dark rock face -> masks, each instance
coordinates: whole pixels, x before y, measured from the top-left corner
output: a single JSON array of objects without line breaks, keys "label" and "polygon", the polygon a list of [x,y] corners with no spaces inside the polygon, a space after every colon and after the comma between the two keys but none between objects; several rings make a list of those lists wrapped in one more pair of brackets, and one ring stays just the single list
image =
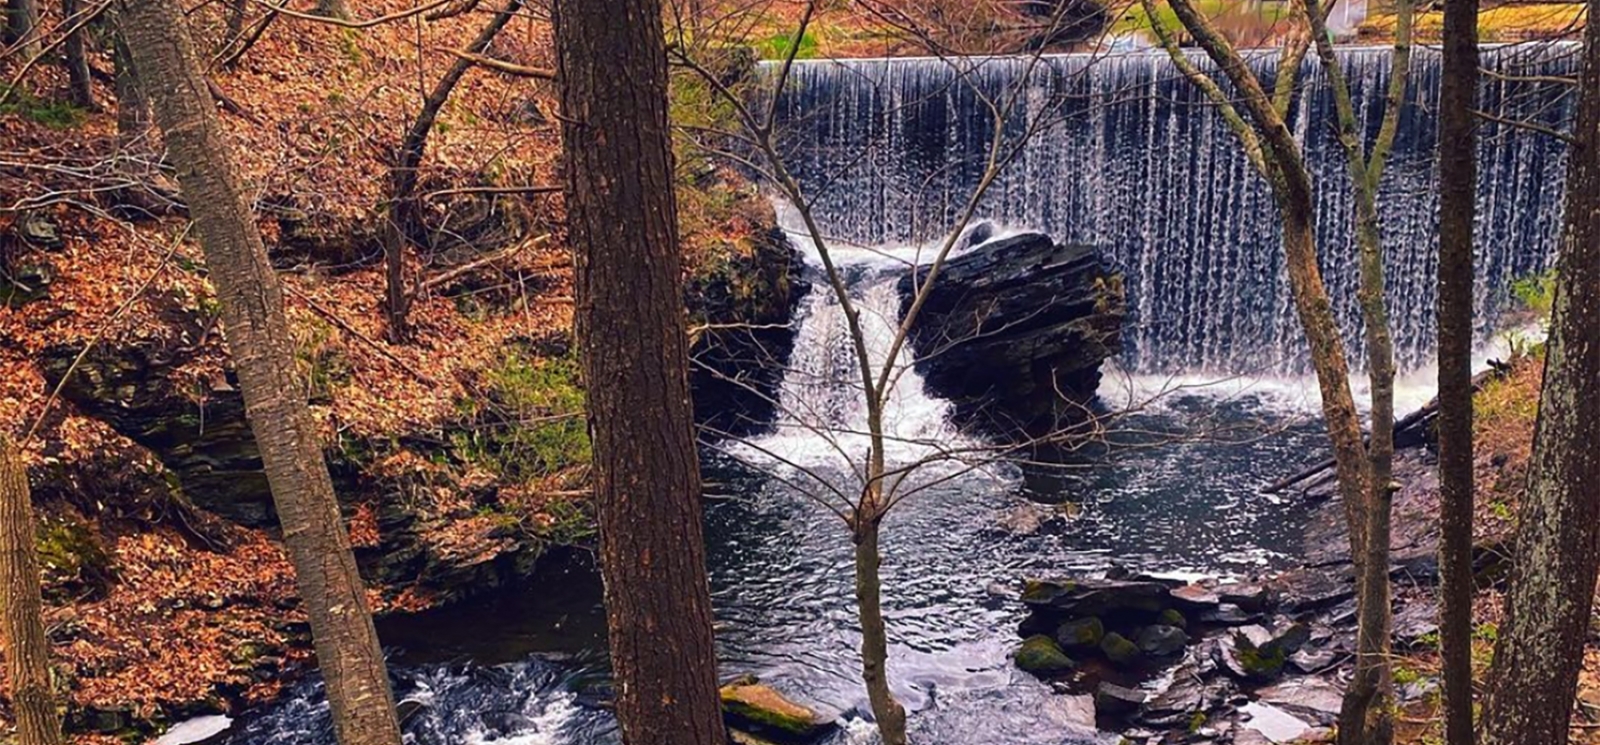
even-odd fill
[{"label": "dark rock face", "polygon": [[[959,424],[997,433],[1046,432],[1081,421],[1100,381],[1100,363],[1120,352],[1120,333],[1125,309],[1120,282],[1091,247],[1058,245],[1046,235],[1024,234],[983,244],[948,260],[930,291],[912,329],[911,339],[929,392],[952,401]],[[926,266],[901,280],[902,314],[909,309],[914,290],[927,275]]]},{"label": "dark rock face", "polygon": [[697,422],[715,431],[744,436],[759,430],[775,418],[777,391],[794,344],[795,330],[790,324],[799,301],[810,287],[803,277],[803,260],[780,229],[773,228],[725,261],[690,278],[685,289],[692,327],[702,327],[691,335],[690,383]]},{"label": "dark rock face", "polygon": [[[242,394],[226,380],[210,388],[199,402],[178,389],[170,374],[183,360],[160,348],[142,347],[98,348],[87,354],[62,389],[62,395],[87,414],[107,422],[121,434],[153,452],[176,477],[184,491],[197,506],[252,528],[275,525],[275,514],[260,457],[245,416]],[[47,351],[41,365],[52,387],[62,379],[80,350],[74,347],[58,347]]]}]

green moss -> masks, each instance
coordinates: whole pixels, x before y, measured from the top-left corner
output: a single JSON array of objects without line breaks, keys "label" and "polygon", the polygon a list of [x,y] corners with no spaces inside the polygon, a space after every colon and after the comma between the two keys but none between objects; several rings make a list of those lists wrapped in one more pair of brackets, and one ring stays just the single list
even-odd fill
[{"label": "green moss", "polygon": [[718,692],[724,711],[732,717],[756,728],[802,738],[815,734],[821,725],[818,715],[810,709],[788,699],[770,687],[758,683],[752,678],[746,678],[722,687]]},{"label": "green moss", "polygon": [[1197,734],[1202,727],[1207,723],[1208,719],[1204,712],[1194,712],[1191,716],[1188,723],[1187,732],[1191,735]]},{"label": "green moss", "polygon": [[1077,666],[1049,636],[1036,635],[1026,639],[1014,655],[1015,664],[1022,670],[1041,676],[1059,675],[1070,671]]},{"label": "green moss", "polygon": [[1181,629],[1187,630],[1187,619],[1183,614],[1175,609],[1169,608],[1161,612],[1158,622],[1162,625],[1172,626]]},{"label": "green moss", "polygon": [[101,545],[96,534],[86,525],[75,520],[55,517],[48,517],[41,521],[36,534],[36,546],[40,566],[46,585],[57,587],[64,585],[86,587],[102,591],[108,584],[112,574],[112,558]]},{"label": "green moss", "polygon": [[1106,634],[1101,643],[1100,648],[1107,658],[1115,663],[1126,664],[1136,660],[1140,655],[1140,651],[1137,645],[1119,633],[1113,632]]},{"label": "green moss", "polygon": [[339,345],[333,342],[334,330],[330,324],[318,318],[306,324],[297,324],[292,332],[295,339],[295,354],[298,373],[306,388],[306,399],[314,403],[328,403],[332,401],[338,389],[352,380],[353,368]]},{"label": "green moss", "polygon": [[1095,649],[1100,645],[1105,636],[1104,626],[1100,619],[1095,617],[1090,617],[1071,620],[1064,623],[1057,629],[1056,638],[1059,645],[1066,649]]},{"label": "green moss", "polygon": [[1258,648],[1241,634],[1235,634],[1237,659],[1247,674],[1263,679],[1275,677],[1282,672],[1288,656],[1283,647],[1277,644],[1268,644]]}]

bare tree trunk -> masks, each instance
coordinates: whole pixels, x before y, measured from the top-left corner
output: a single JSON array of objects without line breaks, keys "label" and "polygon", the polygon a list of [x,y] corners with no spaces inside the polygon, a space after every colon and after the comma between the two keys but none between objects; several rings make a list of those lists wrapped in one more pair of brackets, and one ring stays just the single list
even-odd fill
[{"label": "bare tree trunk", "polygon": [[150,125],[150,106],[125,39],[120,13],[114,20],[115,30],[113,44],[115,71],[115,92],[117,100],[117,132],[119,141],[124,145],[137,141],[147,133]]},{"label": "bare tree trunk", "polygon": [[907,718],[905,710],[892,693],[887,674],[887,631],[881,608],[881,556],[879,548],[880,518],[867,513],[858,513],[858,525],[855,530],[855,590],[862,633],[861,649],[864,681],[877,726],[884,745],[906,745]]},{"label": "bare tree trunk", "polygon": [[688,385],[686,316],[681,297],[680,253],[667,114],[667,72],[660,0],[559,0],[554,15],[558,51],[569,238],[574,249],[577,335],[582,352],[595,457],[593,471],[611,655],[617,686],[616,710],[627,745],[724,745],[727,741],[718,699],[710,597],[706,573],[699,474]]},{"label": "bare tree trunk", "polygon": [[1440,644],[1446,745],[1470,745],[1474,742],[1471,652],[1473,583],[1471,555],[1474,510],[1472,348],[1473,335],[1474,227],[1476,215],[1477,149],[1476,106],[1479,60],[1476,0],[1445,0],[1439,110],[1439,143],[1449,143],[1439,151],[1438,380],[1439,417],[1436,424],[1441,495],[1439,552],[1440,574]]},{"label": "bare tree trunk", "polygon": [[1345,745],[1386,745],[1392,741],[1394,697],[1390,659],[1392,618],[1389,558],[1393,488],[1391,484],[1394,449],[1394,378],[1393,342],[1386,300],[1386,279],[1378,196],[1387,161],[1397,135],[1409,77],[1413,10],[1410,0],[1396,2],[1396,26],[1389,83],[1379,130],[1369,153],[1347,82],[1329,35],[1319,0],[1307,0],[1308,21],[1335,99],[1338,138],[1344,150],[1355,203],[1353,222],[1359,254],[1359,300],[1367,349],[1371,397],[1370,434],[1367,447],[1368,474],[1364,510],[1364,543],[1351,540],[1358,572],[1358,635],[1356,672],[1342,704],[1339,734]]},{"label": "bare tree trunk", "polygon": [[[410,290],[406,287],[404,260],[407,247],[422,240],[425,232],[415,191],[418,180],[418,170],[424,155],[428,137],[434,126],[439,112],[455,87],[474,63],[467,56],[458,56],[428,95],[412,126],[402,141],[395,164],[390,170],[390,194],[391,212],[384,229],[384,243],[386,274],[386,313],[391,341],[400,342],[409,337],[408,311],[411,300]],[[485,52],[495,37],[509,22],[522,6],[522,0],[509,0],[505,9],[496,15],[465,50],[467,55],[477,56]]]},{"label": "bare tree trunk", "polygon": [[[1586,27],[1577,117],[1569,156],[1565,232],[1558,270],[1557,291],[1528,487],[1520,509],[1512,576],[1496,653],[1493,684],[1484,711],[1483,742],[1487,745],[1561,745],[1567,742],[1578,673],[1582,662],[1600,559],[1600,421],[1600,23]],[[1600,0],[1589,0],[1590,18],[1600,16]]]},{"label": "bare tree trunk", "polygon": [[48,658],[48,643],[42,615],[41,581],[36,558],[35,523],[26,471],[19,452],[4,434],[0,432],[0,640],[4,645],[12,704],[15,714],[18,745],[60,745],[63,741],[59,718],[54,704]]},{"label": "bare tree trunk", "polygon": [[7,44],[16,44],[21,57],[28,59],[38,54],[40,46],[37,36],[39,21],[39,14],[35,0],[6,0],[7,22],[5,32],[5,40]]},{"label": "bare tree trunk", "polygon": [[283,536],[309,616],[316,653],[332,709],[335,733],[341,745],[399,745],[401,738],[384,661],[319,442],[317,430],[297,382],[282,294],[248,204],[241,194],[229,147],[218,124],[210,91],[180,10],[169,0],[119,0],[122,30],[154,109],[204,251],[221,306],[225,335],[238,373],[250,420],[283,528]]},{"label": "bare tree trunk", "polygon": [[[80,27],[70,32],[64,42],[64,65],[67,71],[69,80],[69,99],[75,105],[86,109],[94,107],[92,88],[92,80],[88,63],[86,45],[87,29]],[[62,4],[64,21],[71,24],[81,8],[79,0],[63,0]]]}]

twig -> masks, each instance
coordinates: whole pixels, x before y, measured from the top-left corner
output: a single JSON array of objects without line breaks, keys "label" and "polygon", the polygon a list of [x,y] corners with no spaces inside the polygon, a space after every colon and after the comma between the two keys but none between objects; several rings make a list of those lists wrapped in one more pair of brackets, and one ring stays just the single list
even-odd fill
[{"label": "twig", "polygon": [[106,334],[146,291],[164,271],[168,263],[188,235],[194,225],[190,221],[174,240],[156,268],[128,299],[124,301],[112,315],[96,332],[80,351],[60,378],[18,446],[20,448],[32,439],[66,384],[90,351],[103,339]]},{"label": "twig", "polygon": [[1485,120],[1528,131],[1552,137],[1569,145],[1575,144],[1575,140],[1571,134],[1535,122],[1513,119],[1497,115],[1484,111],[1475,109],[1472,113]]},{"label": "twig", "polygon": [[417,370],[379,343],[356,329],[332,311],[290,285],[284,284],[284,289],[307,304],[310,309],[369,347],[419,381],[430,386],[438,386],[439,382]]},{"label": "twig", "polygon": [[551,236],[547,234],[517,244],[485,257],[460,265],[419,282],[413,291],[411,296],[415,297],[426,291],[483,267],[511,257],[531,245],[543,244]]},{"label": "twig", "polygon": [[556,80],[556,71],[545,68],[538,68],[507,62],[461,50],[452,50],[453,55],[472,63],[493,70],[512,75],[547,80]]},{"label": "twig", "polygon": [[352,21],[331,17],[322,16],[291,10],[286,7],[274,6],[264,0],[249,0],[272,10],[299,19],[352,29],[364,29],[399,20],[430,11],[448,4],[454,0],[435,0],[421,6],[364,21]]}]

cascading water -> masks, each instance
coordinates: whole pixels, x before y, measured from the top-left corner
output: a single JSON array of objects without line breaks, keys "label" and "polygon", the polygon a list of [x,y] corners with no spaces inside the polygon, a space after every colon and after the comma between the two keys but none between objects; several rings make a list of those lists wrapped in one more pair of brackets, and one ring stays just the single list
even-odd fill
[{"label": "cascading water", "polygon": [[[823,467],[838,473],[854,472],[870,450],[870,434],[860,358],[847,321],[844,306],[825,274],[820,252],[804,234],[790,233],[790,240],[806,259],[812,290],[803,300],[796,317],[796,341],[779,394],[779,416],[771,434],[747,444],[745,450],[802,468]],[[890,462],[907,462],[924,458],[963,439],[949,424],[949,403],[926,394],[922,379],[912,366],[913,355],[909,343],[902,346],[893,360],[887,359],[900,324],[900,296],[895,284],[908,269],[932,254],[918,246],[876,249],[837,243],[826,248],[859,320],[862,344],[875,382],[888,364],[891,387],[882,407],[886,456]]]},{"label": "cascading water", "polygon": [[[1133,324],[1127,331],[1124,365],[1133,372],[1298,373],[1307,370],[1304,348],[1283,273],[1276,214],[1264,181],[1252,171],[1230,131],[1196,89],[1178,74],[1163,50],[1136,53],[1047,56],[1036,62],[1012,58],[814,61],[797,63],[778,107],[781,137],[825,233],[867,245],[928,239],[947,232],[982,175],[995,125],[983,101],[1018,101],[1004,125],[1006,147],[1022,146],[991,188],[977,213],[998,222],[1046,232],[1059,240],[1097,244],[1124,274]],[[1434,168],[1438,55],[1419,49],[1398,139],[1382,188],[1391,311],[1401,369],[1417,368],[1432,356],[1436,242]],[[1478,307],[1482,331],[1491,331],[1511,281],[1549,265],[1560,224],[1564,147],[1556,139],[1488,122],[1481,137]],[[1343,152],[1333,136],[1333,100],[1314,54],[1302,71],[1303,89],[1291,114],[1318,188],[1316,218],[1325,278],[1354,350],[1360,348],[1351,201]],[[1482,107],[1498,116],[1560,125],[1571,111],[1565,85],[1490,79],[1484,86]],[[1376,134],[1389,75],[1389,50],[1355,47],[1338,51],[1369,139]],[[1556,44],[1486,49],[1485,66],[1513,75],[1572,74],[1573,47]],[[1274,74],[1274,54],[1252,55],[1251,64],[1267,79]]]}]

